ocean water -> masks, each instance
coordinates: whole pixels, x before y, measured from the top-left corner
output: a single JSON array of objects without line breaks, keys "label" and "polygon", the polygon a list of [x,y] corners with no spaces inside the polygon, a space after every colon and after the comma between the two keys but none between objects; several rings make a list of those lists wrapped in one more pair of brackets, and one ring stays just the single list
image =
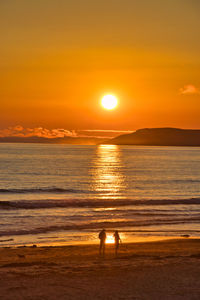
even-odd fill
[{"label": "ocean water", "polygon": [[108,242],[112,242],[112,233],[115,228],[119,230],[123,241],[127,242],[157,238],[178,237],[188,234],[193,237],[200,237],[200,148],[184,147],[151,147],[106,145],[92,146],[51,145],[43,144],[0,144],[0,246],[39,245],[55,245],[89,243],[98,243],[98,231],[105,227],[108,233]]}]

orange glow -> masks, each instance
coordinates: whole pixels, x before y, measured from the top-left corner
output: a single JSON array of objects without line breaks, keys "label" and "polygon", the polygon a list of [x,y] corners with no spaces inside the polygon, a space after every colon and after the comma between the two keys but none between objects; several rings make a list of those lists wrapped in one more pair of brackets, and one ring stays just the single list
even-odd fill
[{"label": "orange glow", "polygon": [[[133,130],[148,127],[162,127],[199,128],[200,112],[198,108],[200,99],[199,84],[200,44],[198,40],[200,24],[200,19],[197,13],[199,9],[199,1],[182,1],[181,15],[179,1],[175,0],[172,8],[172,1],[160,1],[158,5],[148,0],[140,1],[117,1],[115,6],[112,1],[91,1],[59,1],[62,5],[56,5],[56,1],[48,0],[48,9],[46,9],[46,1],[4,1],[0,4],[1,16],[0,80],[1,84],[1,109],[0,128],[6,128],[19,124],[26,128],[42,127],[50,129],[63,128],[68,130],[87,129],[98,129]],[[100,108],[99,100],[106,91],[114,91],[120,100],[120,107],[109,113]],[[168,11],[174,11],[170,16],[171,23],[176,26],[169,26]]]}]

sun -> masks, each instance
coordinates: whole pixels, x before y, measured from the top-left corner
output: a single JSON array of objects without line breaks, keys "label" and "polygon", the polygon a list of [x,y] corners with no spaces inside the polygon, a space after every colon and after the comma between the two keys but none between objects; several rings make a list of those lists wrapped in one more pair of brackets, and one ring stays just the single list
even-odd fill
[{"label": "sun", "polygon": [[118,104],[118,100],[117,99],[114,95],[106,95],[102,98],[101,103],[103,107],[104,108],[108,110],[111,110],[116,108]]}]

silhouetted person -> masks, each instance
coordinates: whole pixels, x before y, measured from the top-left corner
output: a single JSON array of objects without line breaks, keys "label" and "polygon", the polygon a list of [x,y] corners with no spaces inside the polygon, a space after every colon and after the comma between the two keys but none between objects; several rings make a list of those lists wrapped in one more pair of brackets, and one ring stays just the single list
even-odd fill
[{"label": "silhouetted person", "polygon": [[100,231],[99,236],[100,241],[99,252],[100,256],[102,253],[104,257],[105,249],[106,234],[106,233],[105,229],[104,229]]},{"label": "silhouetted person", "polygon": [[119,235],[118,230],[116,230],[113,236],[114,236],[115,242],[115,256],[117,256],[117,254],[119,246],[119,242],[121,242],[120,236]]}]

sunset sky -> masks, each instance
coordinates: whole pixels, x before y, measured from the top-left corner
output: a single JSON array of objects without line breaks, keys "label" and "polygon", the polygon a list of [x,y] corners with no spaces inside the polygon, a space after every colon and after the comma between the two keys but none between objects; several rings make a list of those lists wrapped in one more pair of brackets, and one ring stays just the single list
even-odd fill
[{"label": "sunset sky", "polygon": [[[92,132],[96,135],[102,130],[107,130],[116,133],[123,131],[131,131],[145,127],[159,127],[200,128],[200,0],[169,0],[165,1],[157,0],[72,0],[0,0],[0,35],[1,39],[0,56],[0,135],[12,135],[12,131],[17,132],[23,131],[46,130],[51,134],[52,130],[64,130],[70,135],[79,132],[85,133]],[[107,94],[115,95],[118,99],[117,109],[107,110],[100,105],[101,98]]]}]

